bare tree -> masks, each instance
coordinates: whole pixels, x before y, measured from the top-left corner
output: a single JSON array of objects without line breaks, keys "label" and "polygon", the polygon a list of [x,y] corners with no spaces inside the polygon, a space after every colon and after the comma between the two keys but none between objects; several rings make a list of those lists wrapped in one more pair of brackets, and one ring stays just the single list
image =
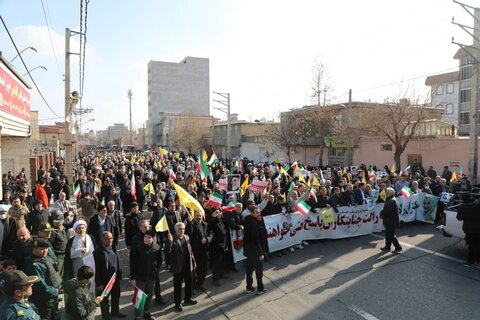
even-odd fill
[{"label": "bare tree", "polygon": [[421,103],[419,97],[414,94],[410,99],[405,97],[398,99],[386,99],[384,103],[367,108],[362,108],[361,112],[354,116],[355,120],[350,126],[353,130],[365,135],[382,136],[386,137],[392,144],[394,149],[394,160],[397,170],[401,170],[401,163],[400,158],[410,141],[418,132],[417,128],[422,121],[429,119],[437,119],[441,113],[438,109],[429,107],[425,100]]},{"label": "bare tree", "polygon": [[325,65],[317,60],[314,65],[312,69],[312,73],[311,86],[312,93],[311,95],[312,103],[316,103],[318,107],[322,106],[322,92],[323,94],[323,106],[326,106],[327,102],[327,92],[332,91],[332,87],[329,83],[328,71]]},{"label": "bare tree", "polygon": [[282,150],[287,154],[289,164],[291,161],[291,152],[295,145],[297,145],[297,138],[293,126],[287,125],[286,120],[279,124],[271,127],[265,132],[265,137],[266,141],[270,142],[277,147]]},{"label": "bare tree", "polygon": [[186,113],[175,119],[173,128],[171,132],[171,142],[172,146],[179,150],[185,151],[192,153],[208,145],[209,128],[208,126],[211,120],[197,117],[189,113]]}]

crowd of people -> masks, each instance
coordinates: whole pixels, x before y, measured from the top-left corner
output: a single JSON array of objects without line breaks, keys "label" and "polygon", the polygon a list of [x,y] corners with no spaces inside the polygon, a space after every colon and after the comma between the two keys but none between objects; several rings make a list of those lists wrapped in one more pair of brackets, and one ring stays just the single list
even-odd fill
[{"label": "crowd of people", "polygon": [[[52,168],[38,170],[37,185],[30,189],[23,171],[14,178],[11,173],[3,175],[3,198],[0,205],[0,252],[3,260],[0,266],[0,313],[10,320],[22,315],[26,319],[59,319],[59,302],[64,293],[65,312],[73,319],[93,319],[98,304],[103,319],[127,317],[119,309],[122,273],[118,248],[120,237],[124,237],[129,256],[129,279],[136,292],[147,295],[142,307],[135,308],[135,318],[154,319],[150,312],[152,302],[164,305],[159,275],[167,269],[173,276],[174,308],[181,313],[184,306],[195,305],[194,295],[210,285],[221,286],[221,281],[228,281],[228,272],[237,272],[232,253],[231,231],[243,230],[244,252],[246,259],[246,292],[255,292],[253,277],[255,271],[257,295],[264,294],[263,263],[272,257],[268,247],[264,216],[295,212],[298,204],[303,201],[309,205],[310,210],[361,205],[368,199],[385,203],[382,213],[386,229],[386,243],[382,250],[389,251],[392,243],[397,252],[402,250],[393,233],[399,222],[395,199],[406,186],[414,193],[423,192],[438,196],[443,192],[468,191],[473,188],[463,174],[454,179],[447,166],[439,176],[431,166],[425,173],[423,168],[414,164],[402,172],[362,165],[357,168],[314,167],[298,164],[254,163],[246,159],[231,161],[218,160],[214,155],[208,165],[204,155],[187,155],[179,152],[169,153],[162,149],[158,152],[115,152],[103,150],[91,150],[82,154],[75,165],[75,181],[69,182],[64,174],[64,162],[60,157]],[[174,184],[181,187],[200,204],[203,210],[193,210],[183,204]],[[231,174],[240,176],[239,189],[232,191],[226,180]],[[299,245],[274,254],[281,257],[309,244],[304,241]],[[254,180],[267,181],[262,191],[251,187]],[[441,219],[441,206],[435,219],[438,224]],[[211,283],[205,280],[211,268]],[[220,203],[212,200],[220,195]]]}]

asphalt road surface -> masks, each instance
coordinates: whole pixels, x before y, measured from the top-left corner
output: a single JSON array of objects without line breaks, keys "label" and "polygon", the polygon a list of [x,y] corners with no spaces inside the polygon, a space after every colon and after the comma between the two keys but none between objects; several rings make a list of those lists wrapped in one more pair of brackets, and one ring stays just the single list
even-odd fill
[{"label": "asphalt road surface", "polygon": [[[273,256],[264,266],[264,282],[268,292],[261,296],[245,292],[244,268],[241,262],[237,264],[238,273],[229,273],[230,279],[223,280],[220,287],[213,287],[209,274],[206,281],[207,293],[199,293],[194,297],[199,303],[195,306],[186,306],[181,313],[174,311],[172,277],[162,265],[161,280],[163,299],[168,303],[164,306],[152,304],[152,315],[159,319],[310,319],[334,320],[355,319],[361,320],[430,319],[479,319],[480,293],[480,267],[469,268],[463,265],[466,255],[464,240],[444,237],[432,224],[410,223],[402,226],[397,232],[404,251],[400,254],[384,253],[379,250],[383,245],[383,233],[338,240],[311,241],[309,246],[282,257]],[[126,278],[129,274],[128,253],[122,240],[119,251],[123,268],[121,311],[133,319],[133,308],[131,301],[133,290]]]}]

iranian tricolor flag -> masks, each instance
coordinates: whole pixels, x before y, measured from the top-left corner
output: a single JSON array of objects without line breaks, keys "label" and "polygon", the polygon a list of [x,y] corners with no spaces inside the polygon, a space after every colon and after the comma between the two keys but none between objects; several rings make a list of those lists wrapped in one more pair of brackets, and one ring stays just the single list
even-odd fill
[{"label": "iranian tricolor flag", "polygon": [[303,215],[307,215],[311,208],[305,201],[300,201],[296,206],[295,208]]},{"label": "iranian tricolor flag", "polygon": [[98,183],[96,182],[95,181],[94,190],[94,195],[95,195],[99,194],[101,190],[99,189],[101,189]]},{"label": "iranian tricolor flag", "polygon": [[222,202],[223,196],[220,194],[215,192],[210,198],[207,203],[207,205],[211,205],[209,206],[221,208],[222,204]]},{"label": "iranian tricolor flag", "polygon": [[199,169],[201,177],[202,182],[206,182],[208,177],[210,176],[210,172],[207,165],[204,160],[202,152],[200,152],[199,159]]},{"label": "iranian tricolor flag", "polygon": [[116,273],[114,273],[107,284],[101,295],[103,298],[107,297],[112,289],[114,284],[116,280]]},{"label": "iranian tricolor flag", "polygon": [[401,191],[402,195],[406,198],[407,198],[413,194],[412,190],[408,187],[406,186],[401,189]]},{"label": "iranian tricolor flag", "polygon": [[137,287],[135,287],[134,291],[134,295],[132,299],[132,304],[134,305],[135,309],[138,309],[139,311],[143,311],[147,298],[147,296],[142,290]]},{"label": "iranian tricolor flag", "polygon": [[74,188],[74,192],[73,193],[75,198],[78,199],[80,198],[81,192],[80,188],[80,184],[76,184],[78,185]]},{"label": "iranian tricolor flag", "polygon": [[134,172],[132,171],[130,184],[130,188],[132,196],[133,199],[136,200],[136,188]]},{"label": "iranian tricolor flag", "polygon": [[235,201],[231,201],[231,202],[227,204],[228,205],[223,207],[222,212],[231,212],[235,210],[236,208],[236,204],[237,202]]},{"label": "iranian tricolor flag", "polygon": [[169,169],[169,178],[173,180],[176,180],[177,179],[176,175],[172,169],[170,167]]}]

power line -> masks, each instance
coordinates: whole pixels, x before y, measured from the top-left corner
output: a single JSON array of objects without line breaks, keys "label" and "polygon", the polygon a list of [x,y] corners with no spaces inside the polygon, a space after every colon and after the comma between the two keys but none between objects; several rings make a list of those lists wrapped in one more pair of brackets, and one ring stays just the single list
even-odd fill
[{"label": "power line", "polygon": [[[50,30],[49,21],[49,20],[47,17],[46,10],[44,5],[43,0],[41,0],[41,3],[44,16],[47,27],[47,29],[51,46],[52,50],[53,51],[57,67],[59,74],[63,81],[63,77],[62,75],[60,65],[57,56],[55,48],[53,42]],[[48,9],[48,3],[47,5],[47,11]]]},{"label": "power line", "polygon": [[30,72],[28,72],[28,68],[12,36],[2,16],[3,15],[0,15],[0,19],[15,49],[21,60],[23,65],[27,71],[29,76],[37,91],[48,108],[55,116],[60,117],[50,106],[49,104],[43,95],[40,89],[33,78]]}]

